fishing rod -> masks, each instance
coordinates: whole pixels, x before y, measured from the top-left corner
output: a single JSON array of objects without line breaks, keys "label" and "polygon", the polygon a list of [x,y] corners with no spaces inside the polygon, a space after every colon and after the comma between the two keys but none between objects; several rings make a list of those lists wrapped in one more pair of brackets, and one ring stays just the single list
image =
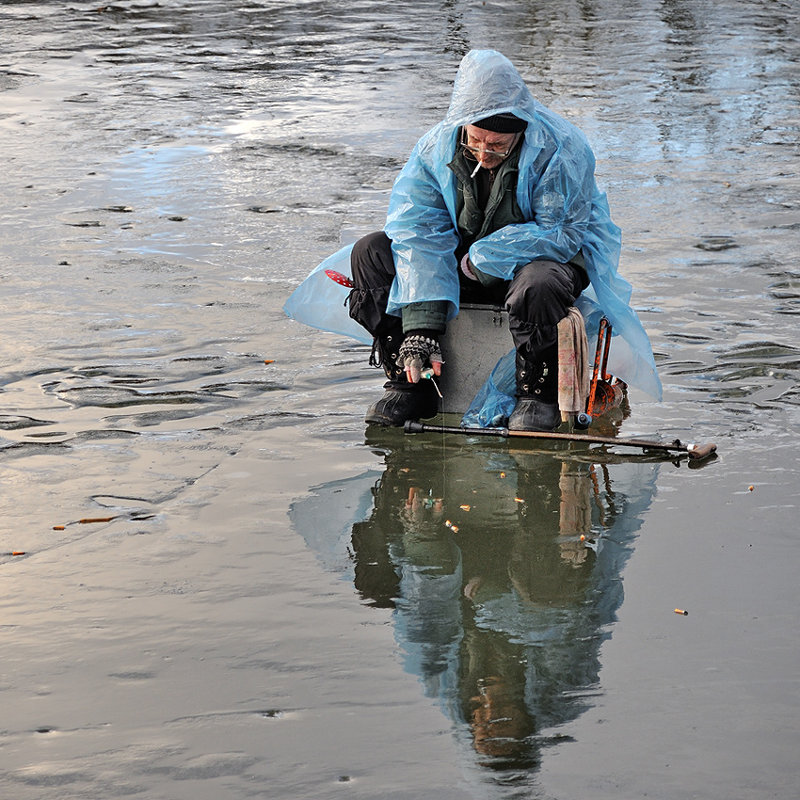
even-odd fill
[{"label": "fishing rod", "polygon": [[620,438],[585,434],[537,431],[510,430],[506,428],[467,428],[426,424],[413,420],[408,420],[404,426],[405,433],[449,433],[465,435],[484,435],[508,438],[522,438],[569,441],[639,448],[645,451],[661,451],[687,454],[691,460],[703,460],[716,454],[716,444],[712,443],[701,444],[689,443],[684,444],[678,439],[668,443],[648,440]]},{"label": "fishing rod", "polygon": [[[429,425],[413,420],[407,420],[403,428],[406,434],[428,432],[470,435],[487,435],[508,438],[525,438],[569,441],[640,448],[645,451],[656,451],[688,454],[690,459],[699,461],[713,456],[716,452],[716,444],[712,443],[701,444],[689,443],[685,444],[677,439],[669,443],[646,440],[609,437],[587,434],[510,430],[506,428],[467,428]],[[604,380],[612,378],[606,372],[611,331],[611,326],[604,317],[601,323],[589,406],[591,410],[595,402],[595,393],[598,387],[598,376]],[[326,269],[324,274],[336,283],[349,288],[354,286],[352,279],[332,269]],[[426,370],[422,376],[433,380],[432,370]],[[441,397],[438,385],[434,382],[437,393]],[[592,416],[582,415],[590,422]],[[601,348],[603,352],[601,365]]]}]

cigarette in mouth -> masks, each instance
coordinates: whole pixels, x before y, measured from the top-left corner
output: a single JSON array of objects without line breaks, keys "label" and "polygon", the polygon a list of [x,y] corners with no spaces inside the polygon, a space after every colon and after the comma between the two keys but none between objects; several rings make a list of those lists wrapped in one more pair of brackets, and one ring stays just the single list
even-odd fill
[{"label": "cigarette in mouth", "polygon": [[476,175],[478,171],[481,167],[481,163],[479,161],[478,163],[473,171],[470,176],[472,179]]}]

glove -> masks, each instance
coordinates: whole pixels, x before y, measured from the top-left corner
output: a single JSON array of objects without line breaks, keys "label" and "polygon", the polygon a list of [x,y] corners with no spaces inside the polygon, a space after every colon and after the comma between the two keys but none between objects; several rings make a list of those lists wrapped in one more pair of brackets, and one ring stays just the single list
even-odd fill
[{"label": "glove", "polygon": [[463,274],[470,280],[477,281],[478,279],[472,271],[472,267],[471,263],[469,259],[469,255],[467,252],[462,258],[460,264],[460,268]]},{"label": "glove", "polygon": [[416,333],[411,332],[404,340],[399,349],[397,363],[405,370],[408,380],[412,383],[416,383],[421,379],[423,368],[432,367],[434,363],[444,363],[436,334]]}]

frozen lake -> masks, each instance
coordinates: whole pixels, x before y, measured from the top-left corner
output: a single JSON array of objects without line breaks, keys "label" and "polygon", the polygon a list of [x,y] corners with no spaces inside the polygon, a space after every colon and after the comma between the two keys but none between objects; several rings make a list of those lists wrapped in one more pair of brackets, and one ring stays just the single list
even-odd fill
[{"label": "frozen lake", "polygon": [[[159,800],[242,798],[467,798],[794,800],[800,792],[795,755],[800,731],[797,508],[800,347],[794,323],[800,310],[798,163],[800,24],[791,1],[719,0],[366,3],[191,0],[4,2],[0,7],[0,147],[4,161],[0,239],[0,525],[2,549],[0,796],[20,800],[137,797]],[[381,390],[381,374],[367,366],[369,348],[286,320],[282,302],[311,268],[342,244],[382,225],[391,183],[417,138],[445,113],[458,61],[470,48],[499,48],[519,67],[538,99],[584,129],[598,156],[598,177],[624,236],[621,271],[634,285],[634,303],[651,337],[665,391],[661,404],[633,391],[620,435],[717,442],[720,457],[705,465],[589,449],[364,430],[363,411]]]}]

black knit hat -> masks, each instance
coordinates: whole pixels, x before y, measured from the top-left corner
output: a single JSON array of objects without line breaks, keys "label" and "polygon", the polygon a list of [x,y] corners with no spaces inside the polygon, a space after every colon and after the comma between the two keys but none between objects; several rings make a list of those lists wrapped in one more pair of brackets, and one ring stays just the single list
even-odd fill
[{"label": "black knit hat", "polygon": [[525,130],[527,126],[527,121],[521,119],[510,113],[504,113],[491,116],[472,123],[471,124],[482,129],[499,133],[517,133]]}]

